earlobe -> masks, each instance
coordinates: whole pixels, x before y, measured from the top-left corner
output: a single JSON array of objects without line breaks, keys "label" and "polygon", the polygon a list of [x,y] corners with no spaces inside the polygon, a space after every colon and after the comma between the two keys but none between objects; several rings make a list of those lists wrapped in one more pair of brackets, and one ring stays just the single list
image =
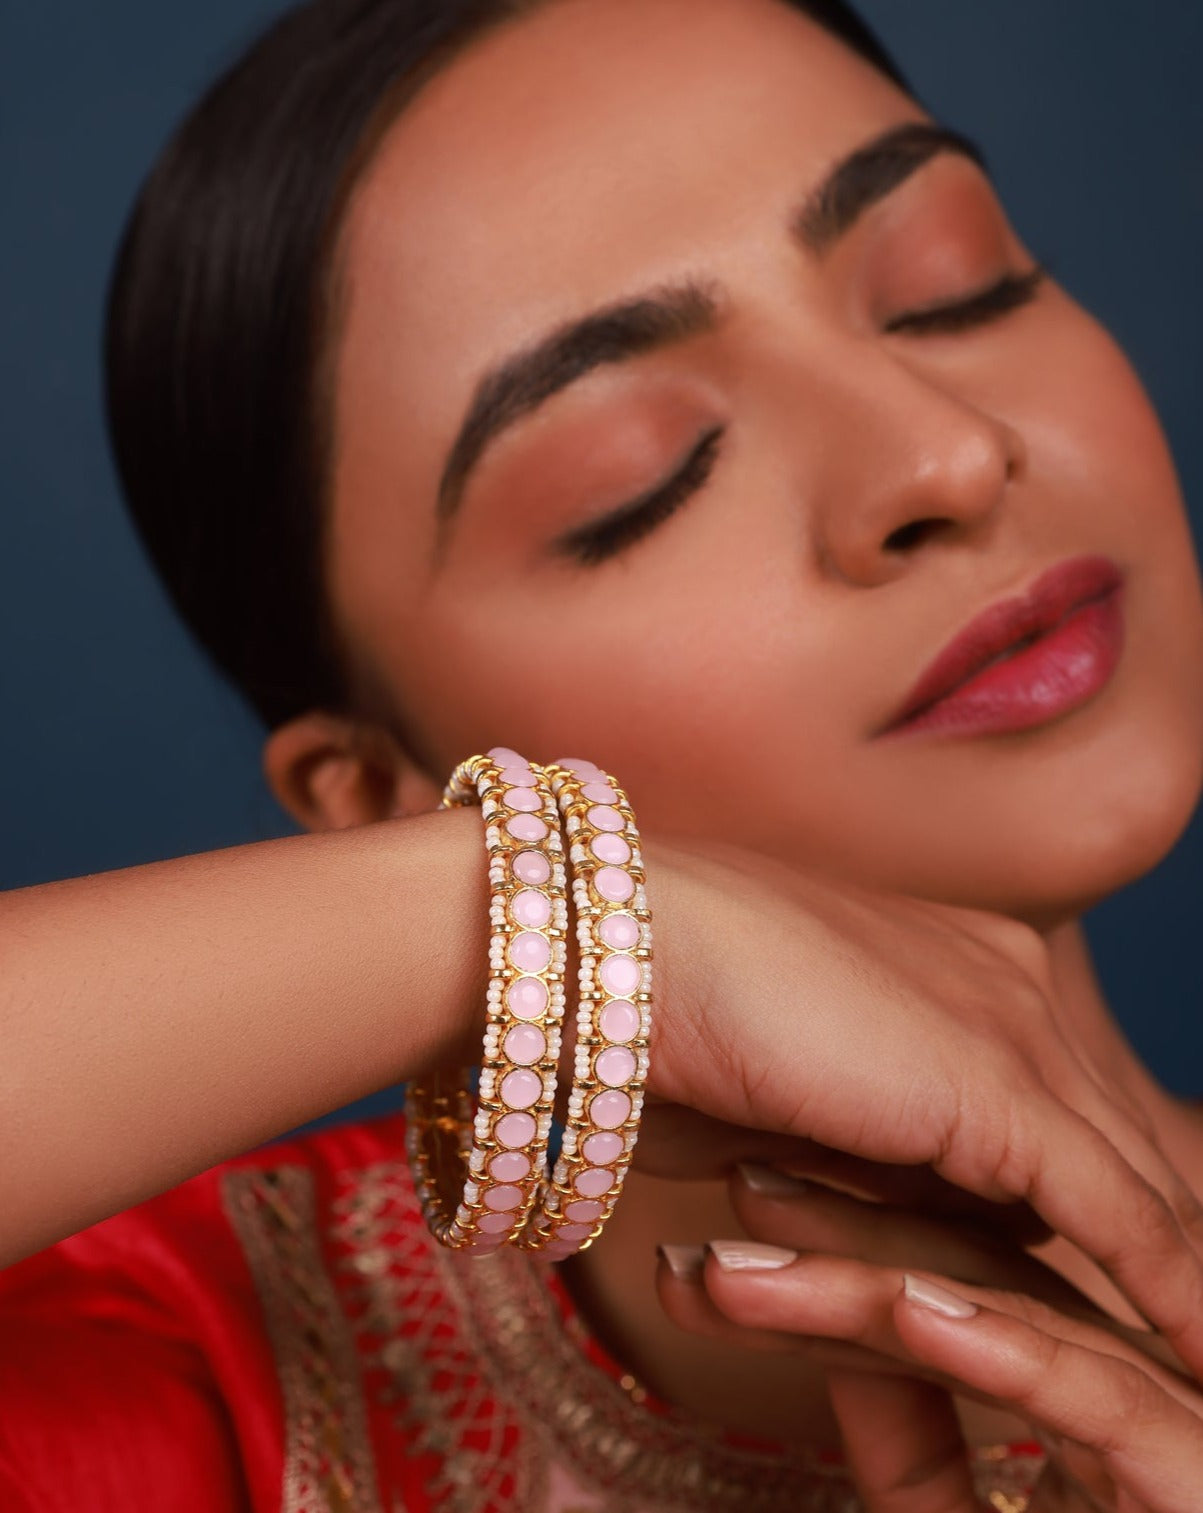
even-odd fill
[{"label": "earlobe", "polygon": [[263,771],[276,799],[305,828],[313,831],[348,828],[388,818],[437,809],[442,793],[385,731],[315,709],[272,731],[263,749]]}]

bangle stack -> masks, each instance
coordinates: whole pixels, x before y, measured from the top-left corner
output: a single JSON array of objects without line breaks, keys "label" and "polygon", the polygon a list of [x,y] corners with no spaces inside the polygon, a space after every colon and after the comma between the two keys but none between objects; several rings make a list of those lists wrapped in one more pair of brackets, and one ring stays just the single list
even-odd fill
[{"label": "bangle stack", "polygon": [[[429,1227],[441,1244],[487,1255],[509,1241],[558,1261],[592,1244],[615,1206],[634,1149],[647,1074],[651,1003],[651,918],[635,820],[628,799],[613,777],[588,761],[567,758],[541,767],[508,748],[495,747],[458,765],[446,787],[441,807],[479,802],[485,823],[491,895],[488,1015],[478,1092],[474,1101],[468,1074],[410,1084],[407,1094],[407,1142],[418,1196]],[[549,1179],[546,1169],[563,1020],[568,920],[564,855],[567,837],[580,962],[574,1073],[560,1155]]]},{"label": "bangle stack", "polygon": [[408,1148],[419,1200],[435,1238],[449,1247],[487,1253],[515,1237],[525,1224],[544,1182],[564,1010],[567,916],[563,851],[554,793],[543,770],[506,747],[461,762],[446,787],[441,807],[479,803],[485,820],[491,898],[487,1022],[475,1112],[466,1074],[445,1087],[441,1079],[409,1084],[406,1107]]},{"label": "bangle stack", "polygon": [[557,1261],[586,1247],[597,1237],[617,1200],[634,1149],[647,1073],[651,1002],[651,921],[634,817],[625,794],[613,778],[590,762],[567,759],[549,765],[548,771],[568,840],[579,955],[579,990],[574,1077],[560,1155],[551,1178],[519,1243]]}]

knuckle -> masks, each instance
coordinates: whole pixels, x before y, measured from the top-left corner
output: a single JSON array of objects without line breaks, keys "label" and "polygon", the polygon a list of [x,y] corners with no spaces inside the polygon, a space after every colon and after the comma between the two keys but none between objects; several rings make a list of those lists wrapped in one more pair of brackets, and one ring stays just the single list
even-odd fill
[{"label": "knuckle", "polygon": [[1107,1373],[1107,1410],[1092,1438],[1093,1447],[1105,1455],[1117,1453],[1165,1418],[1165,1395],[1161,1388],[1136,1365],[1113,1358]]}]

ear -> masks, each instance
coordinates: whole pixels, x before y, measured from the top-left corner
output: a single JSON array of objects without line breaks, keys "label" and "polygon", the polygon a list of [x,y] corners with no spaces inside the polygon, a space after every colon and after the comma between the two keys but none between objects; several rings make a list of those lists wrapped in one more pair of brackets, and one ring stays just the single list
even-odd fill
[{"label": "ear", "polygon": [[308,831],[347,828],[402,815],[424,813],[438,808],[444,790],[420,769],[392,736],[379,726],[357,722],[316,709],[294,719],[272,731],[265,744],[262,757],[264,774],[277,800]]}]

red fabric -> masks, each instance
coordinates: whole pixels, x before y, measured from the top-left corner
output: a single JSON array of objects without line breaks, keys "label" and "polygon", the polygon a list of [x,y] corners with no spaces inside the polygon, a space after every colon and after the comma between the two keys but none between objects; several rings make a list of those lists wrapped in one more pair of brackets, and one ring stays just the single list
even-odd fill
[{"label": "red fabric", "polygon": [[[282,1448],[280,1390],[254,1283],[218,1199],[218,1178],[227,1167],[255,1163],[254,1154],[208,1171],[155,1198],[103,1221],[0,1273],[0,1507],[7,1513],[98,1513],[154,1507],[168,1513],[279,1509]],[[309,1162],[339,1161],[345,1141],[322,1132],[308,1142],[276,1146]]]},{"label": "red fabric", "polygon": [[[377,1507],[420,1513],[445,1504],[449,1468],[475,1467],[498,1488],[480,1506],[509,1508],[517,1483],[507,1469],[522,1439],[536,1440],[532,1422],[495,1397],[447,1296],[409,1189],[398,1178],[404,1145],[402,1117],[390,1116],[270,1145],[219,1166],[0,1272],[0,1511],[9,1513],[276,1513],[280,1509]],[[265,1304],[265,1274],[295,1303],[294,1364],[336,1364],[329,1376],[355,1379],[354,1405],[322,1420],[318,1460],[297,1459],[296,1373],[282,1376],[279,1320]],[[552,1277],[553,1331],[573,1333],[611,1397],[620,1371],[583,1329],[565,1290]],[[279,1236],[259,1254],[231,1216],[231,1191],[240,1192],[261,1233]],[[424,1382],[433,1429],[397,1403],[397,1382]],[[361,1462],[362,1490],[342,1498],[356,1432],[372,1451]],[[394,1371],[382,1345],[411,1355]],[[351,1356],[337,1356],[339,1329],[354,1344]],[[319,1419],[335,1391],[313,1397]],[[381,1298],[392,1308],[392,1323],[380,1321]],[[444,1492],[427,1495],[442,1467]],[[649,1402],[652,1420],[668,1410]],[[362,1205],[348,1218],[350,1194]]]}]

